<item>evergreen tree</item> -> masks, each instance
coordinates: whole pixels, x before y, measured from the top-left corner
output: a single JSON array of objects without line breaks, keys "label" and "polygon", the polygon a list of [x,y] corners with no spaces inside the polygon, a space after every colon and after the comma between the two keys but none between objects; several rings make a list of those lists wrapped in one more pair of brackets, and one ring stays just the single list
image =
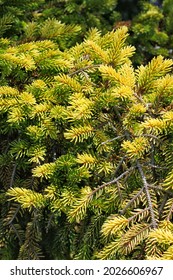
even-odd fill
[{"label": "evergreen tree", "polygon": [[[87,33],[84,41],[62,51],[56,39],[56,28],[54,36],[33,42],[25,42],[15,45],[6,39],[1,39],[0,63],[2,76],[0,90],[0,138],[0,180],[1,184],[0,203],[1,207],[0,226],[0,249],[1,259],[135,259],[172,259],[173,233],[172,219],[173,199],[172,183],[173,121],[172,103],[173,99],[173,78],[171,71],[173,63],[172,59],[164,59],[161,55],[152,59],[146,66],[142,65],[136,69],[132,65],[131,58],[135,50],[133,46],[127,44],[128,30],[125,26],[102,35],[95,27]],[[61,34],[64,34],[67,27],[63,24]]]}]

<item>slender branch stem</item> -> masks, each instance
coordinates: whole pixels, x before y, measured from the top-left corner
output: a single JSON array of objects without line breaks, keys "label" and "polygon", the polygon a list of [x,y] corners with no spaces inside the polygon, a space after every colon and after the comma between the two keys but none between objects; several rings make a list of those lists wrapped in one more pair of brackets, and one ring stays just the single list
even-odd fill
[{"label": "slender branch stem", "polygon": [[21,205],[18,205],[18,206],[13,216],[7,224],[8,225],[12,224],[12,223],[16,217],[21,207]]},{"label": "slender branch stem", "polygon": [[144,136],[158,140],[160,140],[160,138],[154,135],[150,134],[143,134],[143,136]]},{"label": "slender branch stem", "polygon": [[51,214],[46,227],[46,233],[48,233],[51,222],[54,216],[54,213]]},{"label": "slender branch stem", "polygon": [[113,175],[113,179],[117,173],[122,165],[125,158],[125,156],[123,156],[119,162],[117,166]]},{"label": "slender branch stem", "polygon": [[168,190],[163,189],[162,187],[149,184],[148,183],[148,187],[156,190],[161,191],[167,194],[172,197],[173,197],[173,192]]},{"label": "slender branch stem", "polygon": [[9,188],[11,188],[13,185],[15,175],[17,166],[17,163],[15,163],[13,169],[10,182]]},{"label": "slender branch stem", "polygon": [[118,194],[121,201],[123,199],[121,189],[119,185],[119,184],[118,180],[116,183],[118,191]]},{"label": "slender branch stem", "polygon": [[162,212],[166,203],[168,198],[168,194],[166,193],[165,193],[161,204],[159,208],[159,216],[161,219]]},{"label": "slender branch stem", "polygon": [[170,220],[172,216],[173,208],[173,202],[169,211],[169,213],[167,217],[167,220]]},{"label": "slender branch stem", "polygon": [[136,93],[134,93],[134,95],[146,108],[147,106],[147,105],[144,100],[143,100],[141,96],[140,96]]},{"label": "slender branch stem", "polygon": [[151,147],[151,169],[152,169],[153,177],[154,181],[158,180],[157,179],[156,171],[154,167],[152,167],[153,166],[155,165],[155,148],[152,140]]},{"label": "slender branch stem", "polygon": [[145,163],[141,165],[145,166],[149,166],[156,169],[165,169],[166,170],[170,168],[166,167],[154,165],[148,162]]},{"label": "slender branch stem", "polygon": [[110,181],[99,186],[94,190],[93,191],[90,195],[92,196],[93,195],[98,191],[106,187],[106,186],[110,186],[109,185],[117,183],[118,181],[126,175],[130,173],[130,171],[131,171],[135,168],[133,167],[130,168],[123,173],[119,176],[111,181]]},{"label": "slender branch stem", "polygon": [[141,188],[138,192],[127,204],[123,209],[118,212],[122,215],[125,214],[126,211],[135,200],[141,195],[144,190],[144,188]]},{"label": "slender branch stem", "polygon": [[127,220],[129,220],[129,222],[136,218],[137,216],[143,213],[148,211],[149,209],[149,207],[148,207],[144,209],[142,209],[142,210],[138,212]]},{"label": "slender branch stem", "polygon": [[148,184],[142,168],[138,160],[137,162],[137,166],[143,182],[144,188],[147,198],[148,204],[150,211],[152,226],[154,229],[157,228],[157,223],[155,217],[153,208],[150,194],[148,186],[149,188],[149,185]]},{"label": "slender branch stem", "polygon": [[100,64],[97,64],[93,65],[88,65],[73,72],[68,74],[68,76],[72,76],[79,73],[89,69],[96,68],[100,67],[102,65]]},{"label": "slender branch stem", "polygon": [[110,142],[123,138],[125,136],[117,136],[117,137],[107,140],[101,143],[101,145],[103,145],[109,142]]},{"label": "slender branch stem", "polygon": [[19,240],[20,246],[22,244],[22,240],[17,230],[14,225],[14,224],[11,223],[10,225],[13,230],[14,231],[16,235]]}]

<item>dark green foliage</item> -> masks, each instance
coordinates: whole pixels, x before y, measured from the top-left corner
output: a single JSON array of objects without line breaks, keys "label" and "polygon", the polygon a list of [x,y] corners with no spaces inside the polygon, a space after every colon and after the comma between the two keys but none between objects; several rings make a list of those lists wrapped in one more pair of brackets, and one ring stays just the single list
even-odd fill
[{"label": "dark green foliage", "polygon": [[[120,14],[116,10],[117,1],[113,0],[103,0],[101,4],[99,0],[89,0],[85,1],[81,0],[77,1],[73,0],[64,1],[66,0],[47,1],[43,0],[35,1],[23,1],[19,0],[17,1],[1,1],[0,6],[0,14],[1,18],[0,22],[1,36],[7,37],[11,37],[14,39],[18,39],[22,36],[27,24],[43,24],[45,20],[56,18],[57,20],[67,24],[76,24],[81,26],[82,32],[83,37],[85,33],[90,27],[96,27],[100,29],[104,32],[112,29],[115,22],[120,18]],[[49,30],[51,30],[51,26]]]},{"label": "dark green foliage", "polygon": [[117,9],[120,13],[122,18],[122,20],[132,20],[135,15],[139,13],[140,9],[140,2],[142,1],[134,0],[127,0],[129,1],[123,0],[119,0],[118,2]]},{"label": "dark green foliage", "polygon": [[162,55],[166,57],[172,57],[173,40],[172,38],[173,34],[172,25],[173,8],[171,0],[164,0],[162,6],[152,4],[147,1],[141,1],[141,7],[140,11],[132,20],[130,29],[131,33],[130,41],[136,48],[136,53],[134,57],[134,63],[137,64],[145,63],[155,56],[158,55]]},{"label": "dark green foliage", "polygon": [[31,20],[33,16],[32,13],[38,9],[44,2],[44,0],[37,0],[39,1],[32,0],[28,0],[24,1],[20,0],[13,1],[7,0],[3,0],[1,1],[0,2],[0,19],[1,17],[0,23],[0,27],[1,31],[0,35],[6,37],[11,37],[14,39],[18,39],[21,35],[23,32],[23,26],[24,22],[27,22]]},{"label": "dark green foliage", "polygon": [[104,32],[110,30],[113,26],[114,22],[120,17],[119,13],[116,10],[117,0],[103,0],[100,4],[100,0],[89,0],[85,1],[81,0],[76,1],[74,0],[70,0],[66,1],[63,0],[59,1],[46,1],[44,8],[39,17],[45,19],[52,16],[57,18],[63,22],[70,24],[72,23],[81,25],[83,33],[91,27],[96,27]]}]

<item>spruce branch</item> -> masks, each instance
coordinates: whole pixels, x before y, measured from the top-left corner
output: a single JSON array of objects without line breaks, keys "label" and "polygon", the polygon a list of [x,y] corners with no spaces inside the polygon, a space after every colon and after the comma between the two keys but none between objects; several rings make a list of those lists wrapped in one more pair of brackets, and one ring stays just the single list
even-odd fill
[{"label": "spruce branch", "polygon": [[131,227],[128,231],[121,236],[121,240],[120,247],[123,254],[131,253],[135,248],[138,245],[147,237],[150,230],[150,225],[145,223],[140,223],[142,224],[136,224]]},{"label": "spruce branch", "polygon": [[22,240],[16,228],[12,222],[10,225],[10,226],[16,235],[19,241],[19,245],[21,246],[23,242],[22,241]]},{"label": "spruce branch", "polygon": [[113,175],[114,178],[115,176],[118,172],[122,165],[124,160],[125,160],[126,156],[123,156],[119,162],[117,166]]},{"label": "spruce branch", "polygon": [[169,210],[169,212],[167,216],[166,220],[170,221],[172,216],[173,210],[173,202]]},{"label": "spruce branch", "polygon": [[91,64],[93,65],[88,65],[77,70],[71,73],[68,73],[68,76],[72,77],[73,76],[80,73],[86,71],[84,70],[88,70],[94,68],[98,68],[102,65],[100,64],[93,64],[95,65]]},{"label": "spruce branch", "polygon": [[151,167],[155,169],[161,169],[168,170],[169,168],[164,166],[160,166],[154,165],[149,162],[147,162],[140,165],[144,166],[148,166]]},{"label": "spruce branch", "polygon": [[18,213],[21,208],[21,204],[20,206],[19,204],[13,216],[10,220],[11,221],[8,221],[7,225],[11,225],[15,219]]},{"label": "spruce branch", "polygon": [[110,184],[114,184],[116,183],[125,176],[129,174],[134,168],[135,167],[130,167],[130,168],[121,174],[121,175],[114,179],[99,186],[91,192],[90,196],[93,196],[94,194],[102,189],[103,189],[107,186],[112,185]]},{"label": "spruce branch", "polygon": [[121,189],[118,181],[116,182],[117,186],[118,194],[121,201],[122,201],[123,198]]},{"label": "spruce branch", "polygon": [[151,185],[153,184],[148,184],[148,187],[152,189],[154,189],[158,191],[160,191],[164,193],[169,195],[169,196],[173,197],[173,192],[170,190],[166,190],[161,187],[162,186]]},{"label": "spruce branch", "polygon": [[148,107],[144,100],[143,100],[142,96],[137,93],[134,93],[134,96],[146,107]]},{"label": "spruce branch", "polygon": [[146,195],[147,199],[150,212],[152,224],[152,226],[155,230],[157,227],[157,223],[155,217],[154,211],[153,208],[150,194],[149,190],[149,186],[147,182],[147,180],[144,173],[142,168],[138,160],[137,161],[137,166],[142,179],[144,188]]},{"label": "spruce branch", "polygon": [[160,219],[164,208],[169,196],[168,197],[168,193],[165,193],[161,204],[158,211],[159,213],[159,214]]},{"label": "spruce branch", "polygon": [[52,220],[54,217],[54,213],[51,214],[46,227],[45,229],[46,233],[48,233]]},{"label": "spruce branch", "polygon": [[130,222],[132,221],[140,215],[141,215],[146,212],[148,212],[149,208],[148,206],[147,208],[143,209],[132,216],[127,220]]},{"label": "spruce branch", "polygon": [[138,191],[138,192],[127,204],[122,210],[119,210],[119,214],[124,215],[126,211],[131,205],[142,193],[144,191],[144,187],[142,188]]},{"label": "spruce branch", "polygon": [[15,164],[14,164],[12,173],[10,182],[9,187],[10,189],[13,185],[14,179],[16,171],[17,165],[16,161]]},{"label": "spruce branch", "polygon": [[110,139],[107,140],[101,143],[101,145],[103,145],[110,142],[123,138],[125,136],[117,136],[117,137]]},{"label": "spruce branch", "polygon": [[151,145],[151,170],[152,168],[153,178],[155,182],[157,180],[157,176],[156,171],[154,167],[152,167],[153,166],[155,165],[155,147],[153,143],[153,141],[152,141]]},{"label": "spruce branch", "polygon": [[157,136],[149,133],[145,134],[144,132],[143,136],[155,139],[155,140],[159,140],[161,139]]}]

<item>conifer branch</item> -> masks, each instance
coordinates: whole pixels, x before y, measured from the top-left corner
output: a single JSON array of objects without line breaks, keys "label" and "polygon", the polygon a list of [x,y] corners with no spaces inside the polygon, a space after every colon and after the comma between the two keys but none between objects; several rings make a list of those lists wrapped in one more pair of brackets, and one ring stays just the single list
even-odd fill
[{"label": "conifer branch", "polygon": [[155,148],[152,140],[151,147],[151,167],[153,175],[153,178],[155,182],[157,179],[156,171],[154,167],[153,167],[155,164],[155,156],[154,158],[155,154]]},{"label": "conifer branch", "polygon": [[8,221],[7,225],[11,225],[16,217],[18,213],[21,208],[21,204],[20,206],[19,204],[13,216],[10,220],[11,221]]},{"label": "conifer branch", "polygon": [[149,187],[148,189],[149,185],[148,184],[145,176],[141,166],[138,160],[137,161],[137,166],[142,179],[144,188],[147,198],[149,208],[151,217],[152,225],[152,226],[154,229],[157,228],[157,223],[156,221],[154,212],[152,204],[151,197],[149,191]]},{"label": "conifer branch", "polygon": [[95,189],[92,191],[90,195],[93,196],[95,193],[104,188],[107,186],[112,185],[110,184],[114,184],[116,183],[125,176],[129,174],[134,168],[135,167],[130,167],[129,169],[124,172],[119,176],[111,181],[110,181],[99,186]]},{"label": "conifer branch", "polygon": [[167,216],[167,220],[169,220],[170,221],[172,217],[173,209],[173,202],[169,210],[169,212]]},{"label": "conifer branch", "polygon": [[150,225],[148,224],[143,223],[141,224],[136,224],[131,227],[126,233],[122,235],[121,240],[120,247],[122,251],[122,253],[126,253],[125,254],[132,252],[136,246],[142,242],[148,235],[150,229]]},{"label": "conifer branch", "polygon": [[168,194],[169,196],[173,197],[173,192],[170,190],[166,190],[164,189],[160,186],[159,186],[148,184],[148,187],[156,190],[161,191],[164,193]]},{"label": "conifer branch", "polygon": [[159,140],[161,139],[157,136],[152,134],[147,133],[149,134],[145,134],[144,132],[143,136],[151,138],[158,140]]},{"label": "conifer branch", "polygon": [[48,233],[50,225],[51,225],[51,222],[54,216],[54,213],[51,214],[49,219],[45,230],[46,230],[46,233]]},{"label": "conifer branch", "polygon": [[124,215],[126,211],[131,205],[142,193],[144,190],[144,186],[143,189],[142,187],[134,197],[133,195],[133,197],[122,210],[119,210],[119,213],[122,215]]},{"label": "conifer branch", "polygon": [[93,65],[88,65],[75,71],[71,73],[68,73],[68,76],[72,77],[73,76],[80,73],[86,71],[84,70],[88,70],[94,68],[98,68],[102,65],[100,64],[91,64]]},{"label": "conifer branch", "polygon": [[[71,48],[74,41],[65,39],[80,30],[74,25],[67,26],[54,19],[42,21],[43,16],[39,14],[39,24],[35,21],[28,25],[21,41],[17,43],[4,38],[0,38],[1,51],[0,56],[2,76],[0,90],[1,135],[0,152],[0,180],[2,187],[1,202],[0,232],[4,240],[0,245],[5,247],[0,251],[6,256],[13,257],[12,249],[19,259],[37,259],[42,255],[41,250],[45,251],[49,259],[72,258],[77,254],[77,258],[92,259],[94,253],[104,247],[104,242],[110,242],[97,257],[102,258],[133,259],[140,254],[145,259],[148,255],[171,258],[171,247],[165,252],[164,242],[171,236],[173,203],[173,185],[172,156],[173,147],[171,139],[173,115],[172,108],[173,74],[171,74],[172,60],[156,57],[147,65],[142,64],[135,71],[133,62],[129,58],[134,54],[134,47],[125,45],[128,30],[125,26],[102,36],[100,32],[94,28],[89,31],[84,41]],[[153,238],[162,234],[159,243],[150,237],[149,231],[153,232]],[[65,3],[66,10],[70,11],[75,8],[71,0],[71,4]],[[101,232],[105,233],[105,239],[100,239]],[[102,219],[97,222],[98,215],[102,215]],[[12,205],[8,199],[17,202]],[[169,234],[163,231],[169,228]],[[13,240],[17,240],[16,244],[11,244]],[[161,222],[157,220],[159,215]],[[157,11],[155,17],[159,16]]]},{"label": "conifer branch", "polygon": [[140,165],[145,166],[149,166],[155,169],[161,169],[168,170],[169,168],[164,166],[160,166],[154,165],[149,162],[147,162]]},{"label": "conifer branch", "polygon": [[103,145],[110,142],[123,138],[125,136],[117,136],[117,137],[110,139],[107,140],[101,143],[101,145]]},{"label": "conifer branch", "polygon": [[119,162],[117,166],[113,175],[113,177],[117,174],[122,165],[124,160],[125,160],[126,156],[123,156]]},{"label": "conifer branch", "polygon": [[134,93],[134,95],[146,108],[147,106],[147,105],[143,99],[141,95],[138,94],[140,93]]},{"label": "conifer branch", "polygon": [[138,212],[132,216],[128,219],[129,221],[130,222],[134,220],[135,218],[144,213],[148,211],[149,209],[149,207],[148,207],[144,209],[140,209],[142,210]]},{"label": "conifer branch", "polygon": [[9,187],[10,188],[12,188],[13,184],[16,171],[17,166],[17,162],[16,162],[13,167],[13,169],[10,182]]},{"label": "conifer branch", "polygon": [[159,216],[161,219],[162,213],[166,203],[169,196],[168,197],[168,193],[164,193],[166,194],[164,196],[161,204],[158,211],[159,212]]},{"label": "conifer branch", "polygon": [[13,230],[17,237],[19,241],[20,246],[21,246],[23,242],[22,241],[22,240],[16,228],[12,222],[10,225],[10,226]]},{"label": "conifer branch", "polygon": [[117,186],[118,194],[121,201],[122,201],[123,198],[121,189],[119,185],[119,182],[118,181],[116,182]]}]

